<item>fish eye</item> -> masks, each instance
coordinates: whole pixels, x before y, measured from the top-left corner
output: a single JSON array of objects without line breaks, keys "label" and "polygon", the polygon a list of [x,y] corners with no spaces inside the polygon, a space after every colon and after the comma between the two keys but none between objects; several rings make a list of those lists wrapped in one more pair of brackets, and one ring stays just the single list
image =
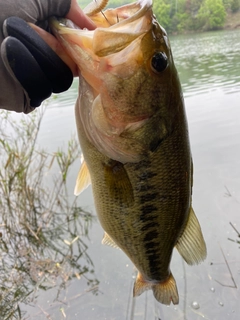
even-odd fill
[{"label": "fish eye", "polygon": [[156,52],[152,58],[151,62],[151,66],[153,70],[154,71],[158,73],[162,72],[167,68],[168,64],[168,60],[167,55],[163,52]]}]

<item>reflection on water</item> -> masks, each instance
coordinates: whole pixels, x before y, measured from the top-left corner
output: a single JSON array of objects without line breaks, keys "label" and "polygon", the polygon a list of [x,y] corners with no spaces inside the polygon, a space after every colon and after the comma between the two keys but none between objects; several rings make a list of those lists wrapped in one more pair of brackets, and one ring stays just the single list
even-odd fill
[{"label": "reflection on water", "polygon": [[[13,279],[17,285],[21,279],[26,279],[28,290],[25,294],[31,291],[35,298],[31,303],[19,306],[26,312],[23,319],[33,319],[136,320],[180,320],[223,319],[238,320],[240,311],[240,253],[238,232],[240,232],[240,108],[240,30],[192,35],[186,35],[171,38],[172,49],[184,92],[194,164],[194,183],[193,206],[201,224],[208,249],[208,256],[205,262],[198,266],[191,267],[186,265],[178,254],[174,253],[171,268],[177,282],[180,299],[180,305],[168,307],[158,304],[149,291],[136,299],[132,299],[132,288],[137,273],[129,260],[121,251],[101,245],[103,231],[96,220],[88,230],[89,238],[84,237],[85,233],[82,228],[83,221],[92,217],[79,210],[76,217],[70,206],[56,209],[50,223],[46,224],[44,217],[32,212],[28,219],[23,215],[22,220],[28,222],[21,225],[20,232],[15,225],[12,241],[8,232],[7,236],[2,232],[6,247],[1,241],[1,257],[9,271],[5,274],[1,271],[1,288],[4,282],[9,283],[8,288],[13,288],[12,295],[6,301],[14,301],[13,296],[18,296],[18,290],[24,290],[24,282],[19,286],[13,284]],[[66,147],[68,139],[75,130],[73,105],[77,95],[77,80],[71,90],[51,100],[42,123],[38,142],[51,152],[56,150],[62,144]],[[78,204],[95,215],[91,187],[78,197]],[[67,187],[71,195],[78,169],[78,164],[73,164]],[[90,288],[83,277],[78,281],[78,276],[83,271],[92,282]],[[96,278],[100,281],[97,296],[88,291],[97,284]],[[51,189],[51,174],[47,174],[47,182]],[[43,235],[37,232],[44,223]],[[92,261],[94,265],[94,275],[86,270],[93,270]],[[12,254],[7,259],[7,250]],[[80,244],[81,239],[88,248]],[[38,241],[33,233],[38,235]]]}]

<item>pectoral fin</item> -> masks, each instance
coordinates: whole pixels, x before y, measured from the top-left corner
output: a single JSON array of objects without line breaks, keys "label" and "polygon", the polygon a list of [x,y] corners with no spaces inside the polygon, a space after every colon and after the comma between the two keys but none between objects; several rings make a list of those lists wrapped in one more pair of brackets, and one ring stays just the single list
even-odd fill
[{"label": "pectoral fin", "polygon": [[78,174],[74,191],[74,195],[78,195],[86,189],[91,183],[91,179],[89,171],[86,164],[85,160],[83,160]]},{"label": "pectoral fin", "polygon": [[122,206],[130,207],[134,200],[133,189],[127,173],[122,163],[115,161],[112,160],[110,163],[104,166],[105,180],[108,187],[107,189],[111,198],[115,201]]},{"label": "pectoral fin", "polygon": [[117,245],[107,233],[105,232],[104,236],[102,240],[102,244],[107,245],[112,247],[120,249],[119,248]]},{"label": "pectoral fin", "polygon": [[184,231],[184,232],[177,242],[176,247],[179,252],[186,262],[190,265],[197,264],[204,260],[206,258],[207,252],[206,246],[202,233],[200,225],[196,216],[192,208],[191,207],[188,222]]}]

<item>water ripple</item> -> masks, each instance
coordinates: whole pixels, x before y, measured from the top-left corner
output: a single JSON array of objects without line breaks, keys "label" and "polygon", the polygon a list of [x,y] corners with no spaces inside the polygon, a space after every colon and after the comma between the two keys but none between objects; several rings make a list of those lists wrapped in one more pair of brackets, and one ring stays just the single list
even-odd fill
[{"label": "water ripple", "polygon": [[194,92],[199,93],[205,93],[216,88],[222,87],[227,92],[235,91],[233,92],[240,91],[240,76],[239,72],[240,68],[240,44],[239,40],[240,34],[240,30],[234,30],[233,32],[227,31],[206,33],[173,37],[171,39],[172,48],[175,62],[177,68],[184,92],[186,96],[192,95]]}]

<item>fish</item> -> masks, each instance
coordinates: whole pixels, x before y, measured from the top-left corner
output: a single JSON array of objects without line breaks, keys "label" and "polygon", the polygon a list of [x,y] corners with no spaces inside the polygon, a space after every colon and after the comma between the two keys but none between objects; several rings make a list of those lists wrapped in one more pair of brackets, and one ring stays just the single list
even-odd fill
[{"label": "fish", "polygon": [[165,30],[159,23],[154,14],[151,0],[142,0],[112,9],[104,9],[107,2],[92,2],[85,11],[96,25],[96,30],[79,29],[69,20],[53,19],[50,24],[54,34],[65,50],[77,65],[79,70],[79,93],[75,108],[76,123],[80,145],[84,158],[79,172],[74,194],[79,194],[90,184],[92,185],[95,207],[101,225],[105,232],[102,243],[119,248],[128,256],[138,271],[133,288],[133,297],[140,296],[145,290],[152,290],[155,299],[162,304],[179,304],[179,297],[176,282],[170,268],[173,250],[175,247],[188,265],[199,264],[205,259],[207,251],[200,225],[192,207],[193,167],[183,95],[177,71],[174,62],[169,39]]}]

